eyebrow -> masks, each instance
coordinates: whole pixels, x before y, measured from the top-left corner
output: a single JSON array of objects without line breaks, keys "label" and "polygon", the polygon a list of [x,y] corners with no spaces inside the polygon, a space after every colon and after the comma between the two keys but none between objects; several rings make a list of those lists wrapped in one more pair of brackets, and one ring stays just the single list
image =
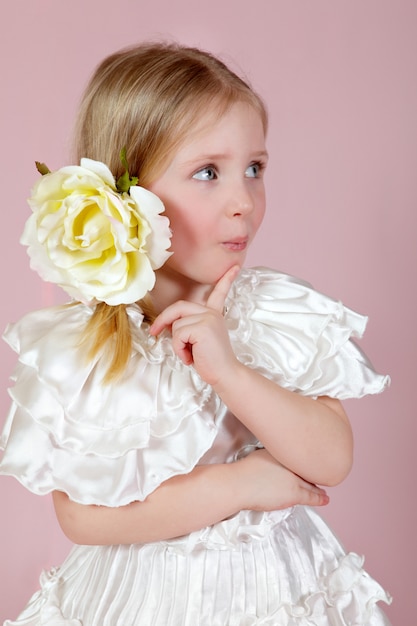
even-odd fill
[{"label": "eyebrow", "polygon": [[[229,153],[225,152],[226,153],[210,153],[198,155],[191,159],[184,162],[183,166],[189,166],[201,161],[201,162],[205,162],[209,163],[215,161],[226,159],[229,157]],[[252,153],[252,159],[268,158],[268,153],[266,150],[263,150]]]}]

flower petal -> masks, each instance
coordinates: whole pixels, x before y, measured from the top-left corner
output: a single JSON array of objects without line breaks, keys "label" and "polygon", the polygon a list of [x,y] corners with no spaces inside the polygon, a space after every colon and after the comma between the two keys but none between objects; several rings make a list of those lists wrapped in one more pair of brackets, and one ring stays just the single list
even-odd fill
[{"label": "flower petal", "polygon": [[131,187],[130,194],[117,192],[111,172],[104,163],[82,158],[80,166],[68,166],[44,176],[35,184],[29,202],[33,212],[27,221],[20,241],[28,247],[32,268],[36,270],[43,279],[58,284],[72,296],[84,302],[88,302],[93,299],[111,304],[129,304],[142,298],[155,285],[155,275],[153,270],[160,267],[171,254],[166,250],[170,245],[169,219],[159,214],[165,210],[162,202],[156,195],[141,187]]}]

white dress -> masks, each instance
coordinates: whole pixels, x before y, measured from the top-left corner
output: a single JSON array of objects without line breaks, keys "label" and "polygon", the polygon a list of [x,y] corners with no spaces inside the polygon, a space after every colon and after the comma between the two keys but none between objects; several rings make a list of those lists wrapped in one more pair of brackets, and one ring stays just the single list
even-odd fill
[{"label": "white dress", "polygon": [[[117,506],[143,499],[169,477],[189,472],[198,464],[232,462],[260,444],[228,410],[209,385],[203,382],[192,367],[184,366],[173,352],[169,333],[153,339],[137,305],[127,307],[133,335],[132,356],[121,384],[101,386],[102,365],[97,361],[86,365],[75,348],[80,331],[93,312],[87,305],[75,304],[32,312],[6,330],[6,339],[19,356],[11,394],[13,402],[0,442],[4,452],[0,473],[12,475],[37,495],[62,490],[79,503]],[[42,573],[40,588],[16,621],[5,621],[5,625],[45,626],[386,626],[390,623],[375,603],[391,600],[384,590],[362,568],[362,559],[354,553],[346,554],[337,539],[315,510],[302,505],[275,512],[242,511],[229,519],[178,539],[126,546],[75,546],[61,567]],[[389,383],[388,377],[377,374],[350,338],[363,335],[366,319],[295,278],[264,268],[243,270],[230,290],[225,312],[232,345],[238,359],[284,387],[311,396],[327,395],[341,399],[379,392]]]}]

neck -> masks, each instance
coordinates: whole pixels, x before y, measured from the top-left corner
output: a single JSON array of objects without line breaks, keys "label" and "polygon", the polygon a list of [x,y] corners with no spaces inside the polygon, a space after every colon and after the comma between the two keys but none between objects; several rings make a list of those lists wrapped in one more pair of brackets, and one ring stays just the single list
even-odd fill
[{"label": "neck", "polygon": [[202,284],[186,277],[165,266],[165,267],[156,272],[156,283],[151,293],[152,303],[157,315],[170,305],[179,300],[185,300],[201,304],[205,304],[210,293],[213,288],[213,285]]}]

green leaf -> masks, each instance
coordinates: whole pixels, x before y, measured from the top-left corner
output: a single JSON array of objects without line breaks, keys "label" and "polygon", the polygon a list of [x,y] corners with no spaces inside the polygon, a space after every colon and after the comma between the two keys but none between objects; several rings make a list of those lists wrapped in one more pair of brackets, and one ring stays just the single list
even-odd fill
[{"label": "green leaf", "polygon": [[122,164],[126,171],[118,178],[116,182],[116,186],[117,190],[121,193],[128,192],[131,186],[137,185],[138,181],[138,177],[130,177],[128,169],[128,165],[126,153],[126,147],[123,147],[120,153],[120,160]]},{"label": "green leaf", "polygon": [[35,161],[36,168],[41,175],[45,175],[51,173],[51,172],[49,169],[45,164],[38,161]]},{"label": "green leaf", "polygon": [[125,171],[123,175],[118,178],[116,182],[116,187],[118,191],[122,193],[124,192],[128,192],[128,191],[130,187],[130,179],[128,171]]},{"label": "green leaf", "polygon": [[123,147],[120,153],[120,160],[122,164],[126,171],[128,171],[127,154],[126,147]]}]

